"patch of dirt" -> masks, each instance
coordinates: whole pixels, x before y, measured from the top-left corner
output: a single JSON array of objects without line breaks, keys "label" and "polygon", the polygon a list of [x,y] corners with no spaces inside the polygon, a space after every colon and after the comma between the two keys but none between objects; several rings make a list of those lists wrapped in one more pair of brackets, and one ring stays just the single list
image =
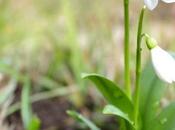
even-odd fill
[{"label": "patch of dirt", "polygon": [[[41,130],[87,130],[89,129],[85,128],[80,127],[79,123],[70,117],[66,114],[66,110],[74,109],[75,111],[75,106],[71,103],[65,98],[53,98],[55,99],[50,99],[36,102],[32,104],[32,106],[34,113],[38,116],[41,121]],[[76,109],[78,111],[84,115],[91,119],[93,119],[93,114],[95,110],[97,107],[91,99],[91,97],[87,97],[85,103],[85,105],[81,108]],[[102,129],[100,130],[117,130],[117,122],[115,118],[108,117],[96,122],[100,122],[98,126]],[[24,130],[21,119],[20,112],[18,112],[20,111],[16,112],[10,116],[7,119],[10,125],[12,124],[15,125],[15,130]],[[17,100],[19,100],[20,91],[22,90],[18,89],[17,88],[16,94],[19,95],[15,98],[15,102]]]},{"label": "patch of dirt", "polygon": [[[74,125],[74,121],[66,114],[66,110],[70,109],[72,105],[65,100],[66,99],[60,99],[56,98],[54,99],[46,100],[37,102],[32,105],[33,106],[33,110],[36,115],[40,118],[41,122],[41,130],[76,130],[78,129],[76,125]],[[21,119],[20,113],[19,111],[8,117],[8,120],[10,124],[14,124],[15,126],[15,130],[24,130]]]}]

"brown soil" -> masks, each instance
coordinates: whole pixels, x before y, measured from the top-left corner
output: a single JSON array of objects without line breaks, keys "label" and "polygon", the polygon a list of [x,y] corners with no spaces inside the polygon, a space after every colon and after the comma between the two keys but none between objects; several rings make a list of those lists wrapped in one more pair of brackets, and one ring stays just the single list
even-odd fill
[{"label": "brown soil", "polygon": [[[72,103],[70,103],[67,99],[63,98],[57,98],[53,99],[50,99],[42,101],[37,102],[32,104],[33,110],[36,115],[40,118],[41,122],[41,130],[88,130],[88,128],[82,128],[80,124],[76,121],[70,117],[66,114],[66,110],[75,109],[75,108]],[[116,119],[109,117],[107,118],[105,118],[100,121],[96,121],[101,129],[102,130],[117,130]],[[7,120],[8,120],[9,124],[11,124],[15,125],[15,130],[24,130],[21,119],[20,113],[19,111],[9,116]],[[87,112],[90,118],[91,118],[96,107],[92,101],[93,100],[88,100],[83,108],[79,108],[78,111],[82,113]],[[17,90],[18,95],[20,95],[20,90]],[[18,100],[20,98],[18,97],[14,100]],[[89,96],[88,98],[85,99],[89,99]]]}]

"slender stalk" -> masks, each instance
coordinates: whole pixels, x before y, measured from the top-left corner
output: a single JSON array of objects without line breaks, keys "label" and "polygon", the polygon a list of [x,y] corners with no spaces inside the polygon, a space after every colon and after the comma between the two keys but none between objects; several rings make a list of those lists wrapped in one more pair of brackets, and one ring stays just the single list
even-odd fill
[{"label": "slender stalk", "polygon": [[125,85],[124,83],[125,87],[126,93],[129,98],[131,98],[131,94],[130,79],[130,64],[129,60],[130,62],[129,51],[130,53],[129,46],[129,26],[130,28],[129,21],[129,0],[124,0],[124,66],[125,64],[124,69],[124,73]]},{"label": "slender stalk", "polygon": [[139,113],[138,115],[139,111],[139,98],[140,94],[139,96],[140,92],[140,83],[141,67],[141,47],[142,35],[142,31],[143,19],[146,6],[145,8],[145,5],[142,9],[141,13],[140,14],[138,26],[137,39],[137,43],[136,58],[136,76],[135,91],[135,103],[134,101],[135,105],[134,103],[135,107],[135,121],[136,129],[138,129],[138,121]]}]

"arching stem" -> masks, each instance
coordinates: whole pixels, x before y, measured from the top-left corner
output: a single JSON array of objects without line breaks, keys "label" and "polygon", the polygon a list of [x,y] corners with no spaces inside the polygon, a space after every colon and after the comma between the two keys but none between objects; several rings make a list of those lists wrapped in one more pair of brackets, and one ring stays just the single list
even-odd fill
[{"label": "arching stem", "polygon": [[135,120],[136,129],[138,130],[139,125],[138,127],[139,108],[139,104],[140,84],[141,67],[141,43],[143,35],[142,36],[142,31],[143,19],[146,6],[145,8],[145,5],[142,9],[142,10],[140,14],[138,26],[137,38],[137,42],[136,57],[136,73],[135,71],[136,75],[135,90],[134,100],[135,112],[134,114]]}]

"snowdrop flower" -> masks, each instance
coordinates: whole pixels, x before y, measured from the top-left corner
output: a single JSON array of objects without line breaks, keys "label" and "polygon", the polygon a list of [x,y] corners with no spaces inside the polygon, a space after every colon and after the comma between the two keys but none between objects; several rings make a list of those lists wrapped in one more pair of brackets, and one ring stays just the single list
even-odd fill
[{"label": "snowdrop flower", "polygon": [[[159,0],[144,0],[144,2],[148,9],[149,8],[151,10],[153,10],[158,4]],[[161,0],[166,3],[170,3],[175,2],[175,0]]]},{"label": "snowdrop flower", "polygon": [[175,61],[173,57],[167,52],[159,47],[157,44],[156,40],[148,36],[146,36],[146,42],[147,46],[150,50],[151,54],[152,63],[156,73],[160,79],[161,79],[166,82],[169,83],[175,82]]}]

